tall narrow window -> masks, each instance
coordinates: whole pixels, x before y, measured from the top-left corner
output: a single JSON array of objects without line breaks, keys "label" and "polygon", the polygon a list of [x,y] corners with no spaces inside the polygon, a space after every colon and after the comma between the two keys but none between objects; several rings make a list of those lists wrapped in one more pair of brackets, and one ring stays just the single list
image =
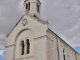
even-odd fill
[{"label": "tall narrow window", "polygon": [[30,44],[29,39],[26,40],[27,44],[27,54],[31,53],[30,52]]},{"label": "tall narrow window", "polygon": [[22,47],[22,55],[24,55],[24,41],[21,41]]},{"label": "tall narrow window", "polygon": [[29,1],[28,7],[28,11],[30,11],[30,3]]},{"label": "tall narrow window", "polygon": [[64,53],[64,48],[63,50],[63,55]]},{"label": "tall narrow window", "polygon": [[54,41],[52,39],[52,48],[54,48]]},{"label": "tall narrow window", "polygon": [[65,50],[63,48],[63,59],[65,60]]},{"label": "tall narrow window", "polygon": [[63,54],[64,60],[65,60],[65,54]]},{"label": "tall narrow window", "polygon": [[28,4],[26,4],[26,9],[28,9]]},{"label": "tall narrow window", "polygon": [[37,2],[37,11],[40,12],[40,8],[39,10],[40,7]]}]

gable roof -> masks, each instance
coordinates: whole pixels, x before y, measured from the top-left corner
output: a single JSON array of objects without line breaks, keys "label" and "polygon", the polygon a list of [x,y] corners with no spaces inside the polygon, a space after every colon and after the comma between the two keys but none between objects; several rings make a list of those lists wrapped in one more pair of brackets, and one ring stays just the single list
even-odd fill
[{"label": "gable roof", "polygon": [[44,21],[36,16],[28,14],[24,14],[16,24],[12,30],[11,30],[9,34],[6,35],[7,38],[10,34],[18,24],[22,19],[25,15],[30,16],[28,17],[33,18],[38,21],[44,24],[47,23],[48,25],[48,21]]}]

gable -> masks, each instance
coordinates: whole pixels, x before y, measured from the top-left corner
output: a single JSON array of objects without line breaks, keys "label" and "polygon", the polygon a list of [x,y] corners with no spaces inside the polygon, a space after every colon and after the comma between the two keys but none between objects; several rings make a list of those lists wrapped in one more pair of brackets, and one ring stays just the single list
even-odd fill
[{"label": "gable", "polygon": [[[48,23],[45,21],[40,20],[34,17],[27,14],[28,15],[23,15],[22,17],[16,25],[12,30],[7,36],[7,40],[9,40],[9,42],[7,42],[7,45],[14,44],[16,39],[17,35],[23,31],[24,30],[28,30],[29,29],[33,32],[34,36],[33,38],[35,38],[46,35],[46,30],[48,29],[47,25],[48,27]],[[25,18],[27,20],[27,24],[24,26],[22,23],[22,22]],[[11,41],[11,42],[10,43],[10,41]]]}]

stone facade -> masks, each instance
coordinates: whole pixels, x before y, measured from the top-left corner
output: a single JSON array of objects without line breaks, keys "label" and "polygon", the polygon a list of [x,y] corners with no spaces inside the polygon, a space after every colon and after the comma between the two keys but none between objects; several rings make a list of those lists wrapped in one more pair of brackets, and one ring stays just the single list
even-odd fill
[{"label": "stone facade", "polygon": [[[39,16],[40,16],[40,11],[39,12],[35,9],[37,9],[37,6],[36,6],[38,2],[39,7],[38,5],[39,10],[40,10],[40,6],[41,4],[39,0],[25,0],[24,5],[24,9],[25,13],[16,25],[12,30],[6,37],[6,60],[80,60],[80,54],[79,54],[70,46],[63,40],[61,38],[48,28],[48,22],[46,21],[41,20]],[[30,51],[28,55],[27,53],[27,48],[28,50],[26,43],[27,45],[26,40],[28,39],[30,44],[29,47],[29,51]],[[22,43],[20,42],[24,41],[24,46],[22,46]],[[32,5],[28,5],[29,2]],[[28,8],[29,8],[31,9],[27,11]],[[24,52],[23,54],[21,53]],[[27,9],[26,7],[27,5]],[[34,13],[36,14],[33,14]],[[22,48],[23,47],[25,48]],[[23,49],[25,50],[22,50]]]}]

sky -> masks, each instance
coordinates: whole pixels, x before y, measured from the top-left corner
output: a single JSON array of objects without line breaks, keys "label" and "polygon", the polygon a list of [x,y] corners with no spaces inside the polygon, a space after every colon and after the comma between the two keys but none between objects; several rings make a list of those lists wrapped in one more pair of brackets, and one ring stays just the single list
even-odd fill
[{"label": "sky", "polygon": [[[41,2],[41,16],[44,21],[48,20],[49,24],[49,28],[59,36],[71,46],[77,51],[80,53],[80,0],[40,0]],[[24,10],[23,6],[24,8],[23,4],[24,0],[5,0],[7,1],[3,0],[0,0],[0,60],[4,60],[5,58],[5,52],[6,52],[5,48],[6,44],[6,40],[5,36],[10,32],[15,25],[23,15],[24,14]]]}]

